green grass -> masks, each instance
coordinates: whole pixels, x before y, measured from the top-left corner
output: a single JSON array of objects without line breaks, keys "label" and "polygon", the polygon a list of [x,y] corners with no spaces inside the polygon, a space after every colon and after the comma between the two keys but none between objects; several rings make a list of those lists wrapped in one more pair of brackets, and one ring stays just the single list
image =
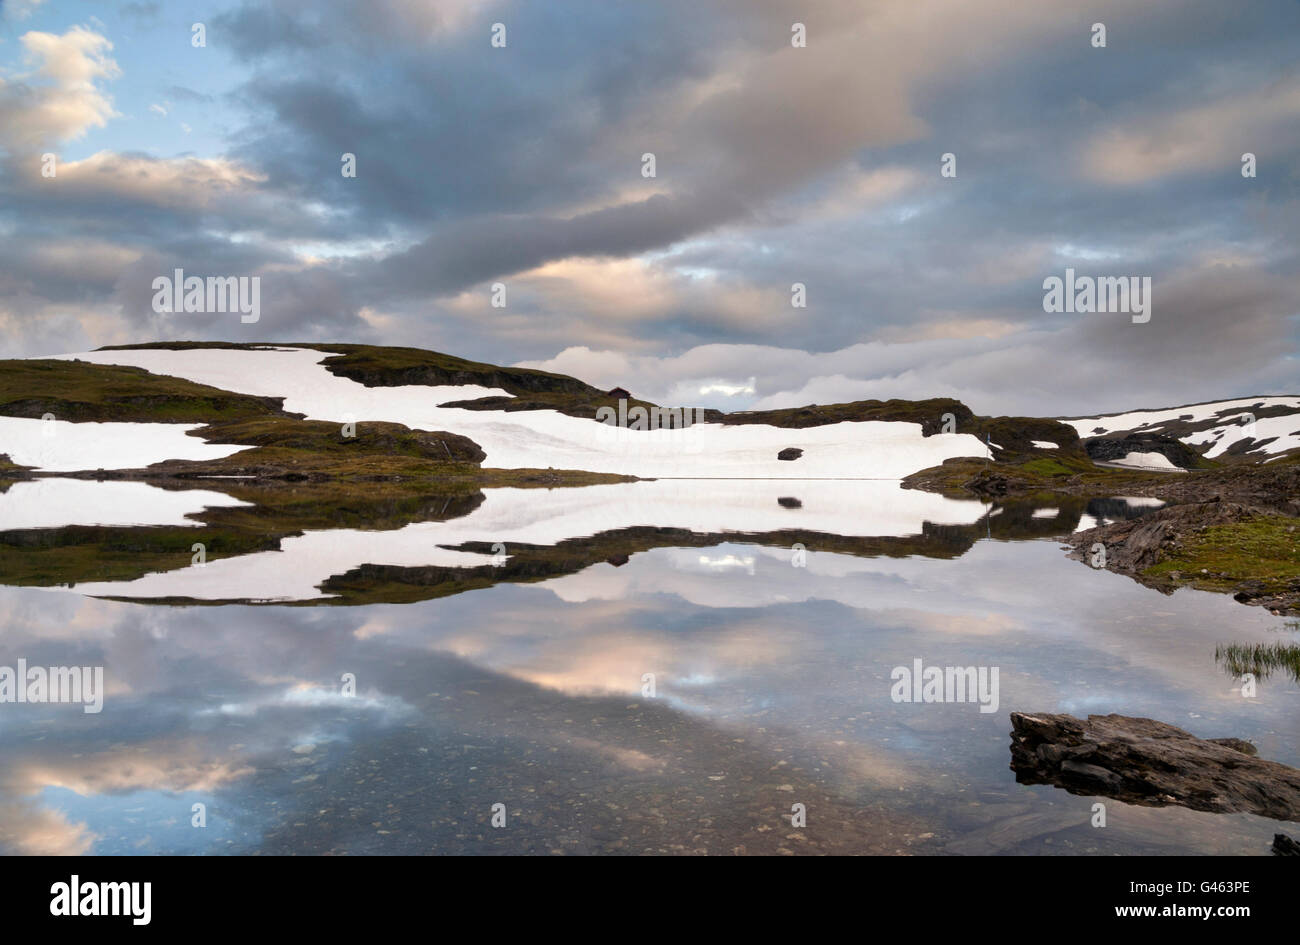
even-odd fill
[{"label": "green grass", "polygon": [[1039,476],[1068,476],[1080,471],[1077,467],[1067,465],[1053,458],[1044,457],[1027,461],[1018,465],[1017,470]]},{"label": "green grass", "polygon": [[1300,682],[1300,645],[1292,643],[1273,642],[1264,644],[1234,644],[1222,645],[1216,648],[1215,658],[1223,667],[1228,676],[1238,678],[1248,673],[1260,680],[1267,679],[1277,671],[1284,671],[1295,681]]},{"label": "green grass", "polygon": [[285,417],[281,399],[250,397],[169,376],[152,374],[139,368],[57,360],[0,360],[0,415],[40,419],[47,412],[59,420],[78,422],[95,421],[201,423],[216,423],[255,418]]},{"label": "green grass", "polygon": [[1277,593],[1288,589],[1291,583],[1300,580],[1300,522],[1293,518],[1260,515],[1240,522],[1211,526],[1187,536],[1157,564],[1143,571],[1143,576],[1169,578],[1172,572],[1178,572],[1182,580],[1206,589],[1225,590],[1234,588],[1244,581],[1258,581],[1264,593]]},{"label": "green grass", "polygon": [[[1055,456],[1039,455],[992,461],[964,457],[947,460],[943,464],[912,474],[903,480],[905,487],[922,489],[953,497],[970,498],[972,494],[997,494],[1027,497],[1057,493],[1068,489],[1070,493],[1100,496],[1120,494],[1120,490],[1133,490],[1167,483],[1172,474],[1156,472],[1097,467],[1080,450],[1077,455]],[[989,482],[998,485],[998,489],[987,489]]]}]

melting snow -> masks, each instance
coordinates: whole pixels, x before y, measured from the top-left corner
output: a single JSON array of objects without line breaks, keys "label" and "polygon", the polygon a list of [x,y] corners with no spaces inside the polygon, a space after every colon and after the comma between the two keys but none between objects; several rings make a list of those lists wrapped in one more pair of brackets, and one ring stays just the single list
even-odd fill
[{"label": "melting snow", "polygon": [[1162,454],[1154,452],[1131,452],[1122,458],[1113,461],[1114,465],[1138,468],[1151,469],[1177,470],[1181,467],[1178,467]]},{"label": "melting snow", "polygon": [[[958,456],[984,456],[985,447],[969,434],[938,434],[923,438],[919,424],[899,422],[845,422],[803,429],[785,429],[764,425],[697,424],[686,429],[635,431],[548,411],[480,411],[438,406],[446,402],[506,394],[500,390],[469,386],[432,387],[415,385],[371,388],[331,373],[320,362],[330,354],[310,349],[241,350],[235,349],[134,349],[67,355],[96,363],[130,365],[244,394],[285,397],[284,409],[315,419],[335,422],[383,420],[422,430],[444,430],[469,436],[487,452],[484,466],[500,468],[550,467],[653,477],[749,478],[899,478]],[[776,453],[787,447],[801,448],[805,454],[795,462],[778,461]]]},{"label": "melting snow", "polygon": [[15,463],[48,471],[104,470],[139,468],[170,459],[187,460],[210,460],[222,458],[246,448],[238,445],[209,444],[197,437],[187,435],[187,431],[200,428],[204,424],[191,424],[51,421],[0,416],[0,453],[7,453]]},{"label": "melting snow", "polygon": [[[1084,437],[1133,431],[1154,431],[1173,421],[1201,422],[1215,420],[1216,426],[1179,439],[1192,445],[1216,444],[1204,455],[1213,458],[1220,455],[1233,443],[1249,437],[1257,441],[1277,437],[1258,451],[1264,454],[1277,454],[1300,447],[1300,398],[1272,396],[1226,401],[1162,410],[1136,411],[1117,415],[1063,420]],[[1297,412],[1291,415],[1259,418],[1252,428],[1245,422],[1258,409],[1279,406],[1292,408]]]}]

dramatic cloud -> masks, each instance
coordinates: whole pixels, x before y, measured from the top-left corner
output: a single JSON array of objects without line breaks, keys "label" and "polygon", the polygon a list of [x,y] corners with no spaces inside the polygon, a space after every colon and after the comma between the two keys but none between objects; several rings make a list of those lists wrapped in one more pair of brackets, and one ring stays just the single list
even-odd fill
[{"label": "dramatic cloud", "polygon": [[[1293,57],[1300,7],[1272,0],[1241,16],[1213,0],[1073,3],[811,0],[798,8],[808,47],[790,44],[796,13],[777,0],[626,4],[500,0],[230,3],[208,13],[206,47],[149,3],[4,6],[19,42],[0,47],[0,341],[22,355],[157,338],[365,341],[441,348],[482,360],[541,364],[664,399],[742,407],[894,396],[963,396],[979,411],[1072,413],[1295,390],[1300,339],[1300,86]],[[253,326],[219,315],[157,315],[150,307],[152,277],[180,267],[188,273],[262,276],[263,319]],[[1152,278],[1153,319],[1137,325],[1124,313],[1070,314],[1043,311],[1043,279],[1065,273]],[[506,308],[488,303],[495,282],[507,284]],[[1106,24],[1107,46],[1092,46],[1095,22]],[[1255,154],[1256,177],[1242,176],[1243,154]],[[952,154],[957,176],[940,174],[943,155]],[[504,48],[491,44],[496,23],[506,27]],[[47,176],[44,154],[57,155],[57,176]]]}]

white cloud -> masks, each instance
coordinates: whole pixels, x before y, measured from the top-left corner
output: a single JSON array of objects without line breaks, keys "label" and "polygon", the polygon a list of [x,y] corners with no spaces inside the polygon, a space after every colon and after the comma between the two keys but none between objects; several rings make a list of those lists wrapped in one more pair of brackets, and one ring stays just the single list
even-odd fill
[{"label": "white cloud", "polygon": [[108,55],[114,46],[104,36],[81,27],[75,27],[61,35],[33,31],[23,34],[21,41],[35,67],[32,71],[9,79],[0,79],[0,146],[10,151],[31,152],[47,146],[80,138],[92,127],[103,127],[115,114],[111,99],[97,84],[98,80],[116,78],[120,73],[117,63]]}]

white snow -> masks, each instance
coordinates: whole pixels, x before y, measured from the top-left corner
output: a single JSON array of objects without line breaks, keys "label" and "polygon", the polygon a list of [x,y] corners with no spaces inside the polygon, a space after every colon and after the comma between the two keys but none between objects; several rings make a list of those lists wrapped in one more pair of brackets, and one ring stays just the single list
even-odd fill
[{"label": "white snow", "polygon": [[[1185,420],[1199,422],[1219,418],[1214,427],[1179,439],[1189,444],[1200,445],[1215,441],[1215,445],[1205,454],[1212,458],[1221,454],[1235,441],[1249,437],[1257,441],[1276,436],[1276,441],[1263,447],[1259,452],[1270,456],[1300,447],[1300,398],[1289,396],[1270,396],[1218,402],[1160,410],[1145,410],[1116,415],[1062,420],[1075,428],[1080,436],[1087,437],[1109,433],[1153,431],[1172,421]],[[1261,418],[1255,421],[1253,430],[1244,422],[1261,409],[1279,406],[1293,408],[1298,412],[1291,415]]]},{"label": "white snow", "polygon": [[1037,508],[1031,514],[1031,518],[1056,518],[1059,514],[1059,509],[1053,507]]},{"label": "white snow", "polygon": [[1181,467],[1178,467],[1162,454],[1154,452],[1130,452],[1122,458],[1113,461],[1113,465],[1147,469],[1177,470]]},{"label": "white snow", "polygon": [[1184,441],[1190,444],[1199,445],[1214,441],[1214,445],[1204,454],[1212,459],[1222,454],[1234,443],[1243,439],[1252,439],[1258,442],[1271,437],[1278,438],[1273,442],[1267,444],[1259,451],[1266,454],[1278,454],[1300,446],[1300,414],[1260,418],[1250,425],[1237,421],[1187,437]]},{"label": "white snow", "polygon": [[1055,449],[1059,448],[1059,445],[1053,442],[1048,441],[1032,440],[1032,445],[1038,448],[1045,449]]},{"label": "white snow", "polygon": [[81,480],[48,478],[14,483],[8,490],[0,494],[0,531],[15,529],[56,528],[72,525],[127,526],[199,526],[203,523],[185,516],[202,512],[204,508],[233,507],[250,504],[221,493],[199,489],[169,490],[138,482],[109,481],[101,482]]},{"label": "white snow", "polygon": [[[310,349],[268,350],[196,349],[186,350],[134,349],[63,356],[104,364],[126,364],[244,394],[285,397],[284,409],[331,422],[384,420],[423,430],[444,430],[469,436],[486,451],[485,467],[574,469],[652,477],[751,478],[899,478],[958,456],[983,457],[985,446],[970,434],[938,434],[923,438],[919,424],[898,422],[845,422],[803,429],[785,429],[764,425],[697,424],[686,429],[635,431],[548,411],[481,411],[439,407],[441,403],[506,393],[473,386],[430,387],[417,385],[371,388],[329,372],[320,362],[330,354]],[[805,455],[792,462],[778,461],[775,454],[787,447],[801,448]]]},{"label": "white snow", "polygon": [[[308,600],[325,596],[316,587],[329,576],[344,573],[360,565],[475,567],[491,563],[493,555],[451,550],[440,546],[470,542],[501,543],[508,557],[513,543],[552,545],[560,541],[638,525],[687,529],[697,532],[768,532],[793,528],[846,536],[908,536],[922,533],[924,522],[956,525],[976,523],[985,513],[984,504],[905,489],[894,482],[786,481],[755,480],[718,482],[659,480],[554,490],[504,488],[486,490],[486,500],[469,515],[446,522],[423,522],[388,531],[362,530],[319,530],[283,540],[281,550],[208,560],[204,566],[148,575],[134,581],[78,584],[75,591],[89,595],[118,595],[143,598],[177,596],[197,599]],[[803,507],[789,510],[777,501],[785,496],[799,499]]]},{"label": "white snow", "polygon": [[14,463],[47,471],[61,472],[82,470],[139,468],[170,459],[187,460],[211,460],[221,458],[247,448],[246,446],[210,444],[186,433],[204,424],[89,422],[80,423],[0,416],[0,453],[7,453]]}]

